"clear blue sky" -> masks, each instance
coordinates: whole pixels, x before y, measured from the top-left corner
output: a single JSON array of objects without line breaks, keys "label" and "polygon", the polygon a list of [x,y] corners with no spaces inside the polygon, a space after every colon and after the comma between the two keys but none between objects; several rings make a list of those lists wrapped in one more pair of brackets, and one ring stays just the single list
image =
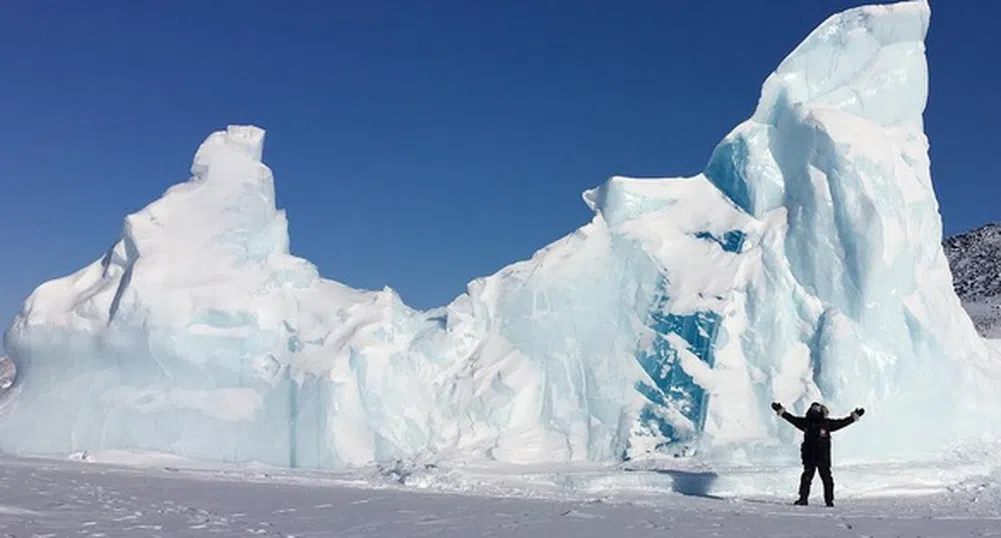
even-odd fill
[{"label": "clear blue sky", "polygon": [[[7,319],[37,284],[90,264],[117,238],[124,215],[142,207],[172,184],[186,179],[194,149],[210,132],[231,123],[252,123],[268,129],[265,159],[275,172],[280,206],[289,211],[293,252],[314,261],[325,275],[360,288],[396,287],[408,303],[422,308],[442,304],[463,291],[466,282],[522,258],[586,222],[590,216],[579,194],[614,174],[649,176],[689,175],[700,171],[717,141],[753,111],[763,79],[805,35],[831,13],[858,4],[846,0],[644,1],[577,1],[341,0],[328,2],[220,1],[89,1],[12,0],[0,4],[0,206],[0,318]],[[1001,4],[987,2],[934,0],[929,46],[931,93],[926,119],[932,146],[933,173],[948,234],[1001,218],[995,186],[1001,177],[996,141],[1001,140],[1001,48],[997,28]]]}]

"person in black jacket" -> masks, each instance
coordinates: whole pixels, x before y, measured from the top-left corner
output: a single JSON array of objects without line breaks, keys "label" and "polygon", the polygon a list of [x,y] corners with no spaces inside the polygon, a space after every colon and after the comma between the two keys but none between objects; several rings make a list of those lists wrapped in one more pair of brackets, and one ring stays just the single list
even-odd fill
[{"label": "person in black jacket", "polygon": [[826,506],[833,506],[834,494],[834,484],[831,472],[831,439],[830,434],[847,426],[858,420],[864,413],[864,409],[860,407],[855,409],[850,416],[839,419],[828,419],[828,409],[818,402],[813,402],[804,417],[797,417],[787,412],[780,403],[774,402],[771,406],[775,413],[804,433],[804,439],[801,445],[801,457],[804,468],[801,477],[798,500],[793,504],[807,506],[813,474],[818,470],[823,483]]}]

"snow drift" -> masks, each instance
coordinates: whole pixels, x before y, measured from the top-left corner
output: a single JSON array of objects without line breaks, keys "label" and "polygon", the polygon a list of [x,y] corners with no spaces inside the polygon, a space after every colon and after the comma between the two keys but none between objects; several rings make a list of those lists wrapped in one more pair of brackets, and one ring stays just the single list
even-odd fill
[{"label": "snow drift", "polygon": [[637,179],[617,177],[583,195],[596,216],[589,223],[525,260],[470,283],[467,292],[442,308],[420,312],[407,307],[392,290],[360,291],[320,277],[314,265],[289,253],[286,215],[276,208],[273,177],[262,161],[264,131],[252,126],[234,126],[213,134],[197,149],[189,180],[168,189],[161,198],[126,218],[120,238],[102,257],[73,275],[44,283],[32,293],[5,336],[5,351],[18,370],[0,413],[0,450],[17,453],[56,454],[110,449],[158,451],[217,461],[253,461],[297,467],[340,468],[390,460],[535,462],[612,461],[664,453],[732,464],[794,461],[796,433],[767,408],[774,399],[801,411],[811,400],[824,400],[838,415],[862,404],[869,410],[862,422],[838,433],[838,457],[872,460],[931,457],[996,435],[1001,377],[952,288],[922,125],[928,83],[923,44],[931,9],[921,1],[852,9],[829,18],[805,39],[764,82],[758,108],[714,149],[704,173],[691,178]]}]

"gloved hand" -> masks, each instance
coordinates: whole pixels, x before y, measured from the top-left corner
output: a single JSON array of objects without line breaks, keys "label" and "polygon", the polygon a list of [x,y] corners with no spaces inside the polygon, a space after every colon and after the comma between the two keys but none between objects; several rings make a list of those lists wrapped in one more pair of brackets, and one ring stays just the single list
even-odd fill
[{"label": "gloved hand", "polygon": [[860,407],[854,410],[854,413],[859,416],[860,416],[864,415],[865,411],[864,408]]},{"label": "gloved hand", "polygon": [[776,413],[776,414],[780,415],[784,412],[784,408],[781,404],[777,402],[772,402],[771,407]]}]

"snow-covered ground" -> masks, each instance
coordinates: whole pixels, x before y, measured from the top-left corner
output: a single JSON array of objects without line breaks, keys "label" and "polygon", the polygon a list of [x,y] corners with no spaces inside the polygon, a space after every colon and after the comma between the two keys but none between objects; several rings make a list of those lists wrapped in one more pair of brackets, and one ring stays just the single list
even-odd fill
[{"label": "snow-covered ground", "polygon": [[[104,463],[2,457],[0,461],[0,536],[107,536],[238,536],[387,537],[422,536],[468,537],[481,536],[630,536],[738,537],[757,536],[896,536],[1001,536],[1001,504],[997,486],[986,486],[991,478],[947,491],[849,495],[839,499],[836,508],[790,506],[788,497],[722,498],[674,491],[623,487],[594,488],[586,492],[572,487],[508,489],[500,482],[485,481],[460,493],[400,484],[398,474],[340,475],[306,473],[248,467],[210,468],[184,465],[182,461],[134,458],[129,466]],[[621,485],[644,483],[661,472],[620,472]],[[835,479],[847,484],[864,473],[835,471]],[[547,474],[550,482],[572,481],[574,472]],[[113,461],[129,461],[120,454],[109,456]],[[689,478],[690,485],[698,485],[698,476]]]}]

